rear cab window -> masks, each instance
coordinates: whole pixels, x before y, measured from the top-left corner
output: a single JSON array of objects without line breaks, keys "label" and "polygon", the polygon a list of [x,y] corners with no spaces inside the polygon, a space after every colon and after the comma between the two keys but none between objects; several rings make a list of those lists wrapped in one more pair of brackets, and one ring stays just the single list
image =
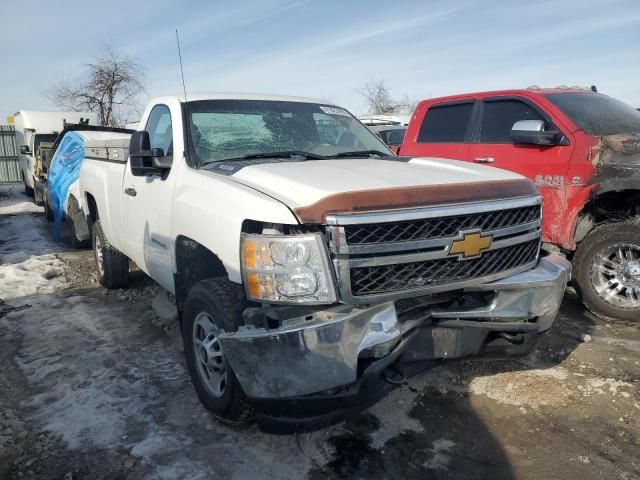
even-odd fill
[{"label": "rear cab window", "polygon": [[463,143],[467,140],[474,104],[474,100],[450,104],[432,105],[427,111],[419,131],[417,139],[417,143]]}]

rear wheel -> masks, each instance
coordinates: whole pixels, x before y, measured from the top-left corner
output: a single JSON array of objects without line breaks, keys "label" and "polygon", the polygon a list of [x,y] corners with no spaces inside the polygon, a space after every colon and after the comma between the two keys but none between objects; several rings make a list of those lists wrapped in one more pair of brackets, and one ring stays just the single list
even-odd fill
[{"label": "rear wheel", "polygon": [[94,254],[99,275],[99,283],[110,289],[122,288],[126,287],[128,283],[129,273],[128,258],[123,254],[109,244],[105,237],[102,229],[100,220],[97,220],[93,226],[92,233],[92,242]]},{"label": "rear wheel", "polygon": [[71,237],[70,241],[71,243],[71,247],[75,249],[83,249],[88,248],[91,244],[89,240],[78,240],[75,229],[75,225],[73,219],[69,218],[70,229]]},{"label": "rear wheel", "polygon": [[235,331],[241,324],[244,305],[244,293],[241,287],[223,278],[215,278],[199,282],[190,291],[186,299],[182,319],[182,333],[186,362],[193,385],[201,402],[215,417],[224,422],[234,424],[244,423],[251,419],[253,411],[252,407],[226,358],[219,340],[220,332]]},{"label": "rear wheel", "polygon": [[34,192],[33,188],[29,187],[24,176],[24,172],[22,175],[24,186],[25,191],[26,195],[30,196],[34,196]]},{"label": "rear wheel", "polygon": [[54,221],[55,215],[49,203],[47,196],[46,195],[43,203],[44,205],[45,216],[48,221]]},{"label": "rear wheel", "polygon": [[640,321],[640,222],[622,222],[600,226],[587,235],[579,245],[573,260],[575,276],[579,291],[586,306],[595,313],[606,317]]}]

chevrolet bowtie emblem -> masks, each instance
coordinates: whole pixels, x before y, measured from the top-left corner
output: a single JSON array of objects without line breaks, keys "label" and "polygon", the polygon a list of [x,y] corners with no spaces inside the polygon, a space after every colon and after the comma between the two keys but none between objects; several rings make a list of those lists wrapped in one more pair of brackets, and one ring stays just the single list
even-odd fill
[{"label": "chevrolet bowtie emblem", "polygon": [[469,232],[463,234],[461,239],[453,241],[449,250],[449,255],[458,255],[460,259],[467,259],[476,257],[480,255],[482,251],[486,250],[492,245],[493,235],[484,235],[480,232],[475,232],[473,233]]}]

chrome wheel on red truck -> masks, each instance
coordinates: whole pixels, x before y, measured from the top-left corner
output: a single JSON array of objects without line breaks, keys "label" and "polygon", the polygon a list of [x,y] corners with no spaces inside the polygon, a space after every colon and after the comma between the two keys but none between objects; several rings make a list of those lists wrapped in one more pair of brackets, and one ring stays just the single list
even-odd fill
[{"label": "chrome wheel on red truck", "polygon": [[640,319],[640,224],[632,222],[604,225],[594,230],[579,244],[574,261],[576,280],[585,305],[595,313],[606,317],[636,320]]}]

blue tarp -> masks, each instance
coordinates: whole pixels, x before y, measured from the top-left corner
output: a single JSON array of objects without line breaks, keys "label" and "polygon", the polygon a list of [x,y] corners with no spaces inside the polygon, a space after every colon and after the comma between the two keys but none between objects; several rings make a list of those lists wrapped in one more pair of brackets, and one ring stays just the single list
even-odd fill
[{"label": "blue tarp", "polygon": [[47,178],[49,202],[50,207],[54,214],[54,233],[55,237],[59,237],[61,223],[64,215],[64,203],[67,197],[70,186],[79,179],[81,163],[84,157],[84,141],[82,137],[75,132],[72,131],[65,134],[56,151],[51,161]]}]

